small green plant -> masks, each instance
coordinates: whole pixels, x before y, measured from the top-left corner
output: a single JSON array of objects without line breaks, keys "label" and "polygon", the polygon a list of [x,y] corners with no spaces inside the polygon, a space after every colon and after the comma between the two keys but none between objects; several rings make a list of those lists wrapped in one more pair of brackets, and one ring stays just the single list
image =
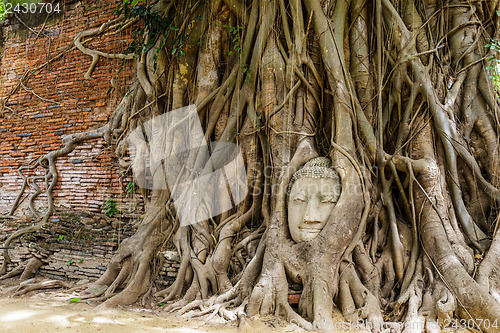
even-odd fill
[{"label": "small green plant", "polygon": [[5,10],[6,12],[4,1],[0,1],[0,21],[3,21],[5,18]]},{"label": "small green plant", "polygon": [[494,52],[492,56],[487,59],[489,63],[489,65],[485,68],[490,71],[490,75],[489,78],[493,81],[494,85],[497,90],[500,90],[500,60],[497,56],[497,55],[500,50],[500,45],[498,39],[494,39],[484,46],[488,48]]},{"label": "small green plant", "polygon": [[64,237],[63,235],[59,235],[58,239],[61,241],[65,238]]},{"label": "small green plant", "polygon": [[[128,46],[125,52],[127,54],[134,53],[138,56],[140,56],[142,52],[148,52],[156,43],[158,39],[160,39],[160,43],[156,53],[154,55],[154,68],[156,71],[156,62],[159,51],[162,49],[170,31],[173,30],[179,30],[179,28],[172,25],[174,23],[169,18],[165,18],[157,11],[153,10],[153,6],[144,1],[134,0],[123,0],[117,7],[114,12],[117,16],[124,15],[126,20],[132,18],[137,18],[139,22],[132,31],[133,40]],[[144,36],[146,33],[149,37],[147,43],[144,42]]]},{"label": "small green plant", "polygon": [[[9,13],[24,14],[42,13],[43,12],[47,13],[52,12],[60,13],[60,7],[58,3],[53,4],[49,2],[41,0],[0,0],[0,21],[3,21],[5,19],[5,15]],[[33,6],[39,3],[42,4],[38,6]],[[47,7],[48,4],[51,7]]]},{"label": "small green plant", "polygon": [[[179,54],[181,55],[185,55],[185,53],[182,49],[184,45],[185,39],[185,38],[180,36],[174,40],[174,47],[172,50],[171,55],[176,55],[178,58]],[[155,60],[157,59],[155,58],[154,58]]]},{"label": "small green plant", "polygon": [[81,259],[80,258],[78,262],[81,263],[85,260],[82,258]]},{"label": "small green plant", "polygon": [[80,298],[73,298],[69,301],[74,302],[78,302],[82,299]]},{"label": "small green plant", "polygon": [[[243,30],[243,26],[234,26],[224,25],[221,27],[228,29],[229,29],[229,33],[233,35],[232,36],[233,49],[228,52],[229,56],[233,55],[233,51],[235,51],[240,59],[243,55],[241,51],[242,47],[241,40],[241,30]],[[245,82],[249,81],[251,77],[251,73],[247,73],[248,69],[247,65],[242,61],[241,66],[243,75],[244,74],[246,73],[246,77]]]},{"label": "small green plant", "polygon": [[114,216],[117,212],[116,204],[113,200],[112,198],[109,198],[105,201],[104,208],[106,216],[110,217]]},{"label": "small green plant", "polygon": [[71,266],[74,262],[71,258],[67,263],[67,266]]},{"label": "small green plant", "polygon": [[[240,30],[244,29],[243,28],[242,26],[235,26],[223,25],[223,28],[225,28],[229,29],[230,34],[234,35],[232,41],[234,45],[233,50],[237,52],[237,54],[241,57],[241,49]],[[233,55],[233,51],[229,51],[229,55]]]},{"label": "small green plant", "polygon": [[135,192],[135,185],[134,183],[130,181],[130,183],[129,181],[126,187],[126,192],[129,194],[131,194]]},{"label": "small green plant", "polygon": [[[490,71],[490,76],[488,77],[492,80],[498,94],[500,91],[500,60],[497,56],[500,49],[500,44],[498,39],[492,39],[489,43],[484,46],[490,50],[494,54],[486,60],[490,63],[485,69]],[[496,9],[496,15],[500,17],[500,11]]]}]

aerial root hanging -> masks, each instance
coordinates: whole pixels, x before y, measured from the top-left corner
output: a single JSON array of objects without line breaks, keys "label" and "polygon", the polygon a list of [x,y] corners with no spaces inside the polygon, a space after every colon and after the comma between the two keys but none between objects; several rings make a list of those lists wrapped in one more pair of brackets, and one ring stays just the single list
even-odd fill
[{"label": "aerial root hanging", "polygon": [[[239,319],[240,326],[244,322],[246,314],[246,309],[251,291],[254,283],[260,271],[265,248],[265,242],[259,244],[255,256],[253,256],[237,283],[230,289],[219,295],[215,295],[205,300],[196,299],[199,295],[199,284],[195,272],[192,276],[191,284],[182,298],[164,307],[166,312],[174,312],[190,317],[203,317],[208,320],[218,316],[221,318],[233,318],[228,320],[232,320]],[[291,308],[290,316],[294,319],[294,312]],[[300,322],[307,326],[306,322],[302,319]],[[169,300],[162,300],[163,303]],[[261,237],[265,238],[265,234]],[[298,318],[299,316],[295,313]]]},{"label": "aerial root hanging", "polygon": [[[65,136],[62,140],[63,146],[44,155],[37,160],[34,164],[29,167],[33,169],[39,166],[43,167],[45,170],[46,191],[48,206],[46,213],[33,225],[16,231],[10,236],[6,240],[3,245],[3,262],[0,268],[0,276],[4,275],[7,271],[7,265],[12,263],[8,251],[10,244],[16,239],[26,234],[38,231],[47,223],[50,217],[54,213],[55,209],[53,190],[57,183],[58,179],[58,172],[56,166],[56,160],[60,157],[65,156],[73,151],[81,142],[102,137],[108,131],[109,123],[99,128],[84,132],[76,133]],[[18,199],[22,196],[26,186],[23,185],[20,193]],[[35,193],[35,196],[41,193],[39,187]],[[35,199],[32,195],[30,202]],[[18,204],[17,198],[14,207]],[[10,213],[13,214],[14,206]]]},{"label": "aerial root hanging", "polygon": [[[142,126],[156,115],[196,101],[207,139],[237,141],[246,155],[251,149],[241,144],[247,132],[259,138],[261,145],[255,148],[255,161],[277,170],[288,165],[300,141],[307,137],[322,156],[333,150],[331,156],[343,177],[375,163],[382,171],[370,179],[359,176],[373,190],[364,211],[369,213],[370,201],[384,203],[384,208],[373,225],[360,223],[350,208],[342,222],[354,226],[360,234],[366,233],[366,239],[356,241],[352,259],[339,270],[337,301],[346,319],[361,319],[378,331],[384,325],[398,332],[421,332],[423,322],[428,332],[439,332],[431,323],[452,319],[464,297],[450,292],[460,285],[459,276],[470,286],[477,286],[472,279],[474,264],[465,243],[453,235],[470,229],[469,236],[474,236],[475,226],[464,221],[462,230],[454,220],[468,212],[458,209],[469,192],[477,192],[477,185],[487,185],[475,155],[471,155],[461,136],[468,140],[470,129],[460,134],[463,119],[455,109],[458,100],[474,101],[489,116],[481,101],[482,90],[466,96],[471,91],[462,88],[478,80],[477,71],[482,62],[471,66],[453,60],[457,76],[447,87],[429,75],[447,77],[435,64],[434,55],[446,56],[448,40],[464,39],[466,27],[476,38],[469,39],[471,55],[485,35],[468,22],[455,27],[453,33],[433,29],[445,15],[434,15],[423,21],[412,0],[403,16],[391,1],[367,2],[362,0],[349,2],[310,0],[279,1],[280,5],[262,0],[241,2],[223,0],[211,4],[236,5],[237,16],[246,23],[234,41],[241,44],[234,57],[226,57],[225,38],[235,36],[223,26],[242,24],[234,16],[221,20],[221,24],[208,24],[205,36],[211,36],[221,45],[216,51],[205,47],[205,41],[196,47],[183,49],[188,55],[168,58],[168,45],[156,55],[159,60],[156,73],[150,61],[156,49],[142,55],[138,64],[138,78],[120,108],[116,110],[104,135],[107,143],[114,145],[123,169],[131,166],[126,157],[127,133]],[[182,258],[178,276],[173,285],[154,294],[169,303],[165,308],[187,318],[202,318],[244,321],[244,309],[250,315],[281,315],[303,327],[313,327],[291,308],[287,300],[289,279],[297,277],[283,270],[282,242],[272,216],[281,214],[281,223],[286,224],[285,198],[277,198],[273,188],[264,195],[263,203],[250,200],[236,214],[232,211],[206,222],[211,227],[189,225],[175,246]],[[149,297],[156,272],[153,252],[162,246],[147,249],[152,233],[139,233],[123,242],[102,278],[81,299],[112,300],[105,305],[120,304]],[[487,301],[499,288],[494,256],[486,255],[482,264],[477,263],[476,280]],[[497,160],[496,135],[489,125],[481,129],[476,116],[471,115],[486,146],[488,159]],[[409,247],[396,244],[400,238],[408,240],[399,224],[412,214],[412,259],[406,259]],[[424,268],[418,252],[425,247],[433,259],[450,258],[451,269],[443,262]],[[196,5],[189,9],[187,3],[170,2],[168,7],[176,10],[183,6],[188,16],[175,17],[173,21],[189,22],[190,15],[196,16]],[[167,199],[159,205],[153,200],[159,192],[140,189],[144,195],[147,217],[151,207],[168,206]],[[192,36],[202,36],[206,17],[202,12],[200,24],[183,24],[179,31],[186,30]],[[441,37],[439,49],[427,51],[425,28]],[[499,190],[484,186],[488,195],[476,209],[478,213],[498,196]],[[495,302],[489,302],[484,312],[475,311],[475,317],[490,315],[499,318]],[[465,184],[455,164],[464,162],[469,170],[469,184]],[[315,324],[316,308],[304,305],[302,314]],[[346,190],[343,195],[357,205],[362,197]],[[456,50],[452,44],[450,58],[462,59],[462,49]],[[178,227],[175,212],[162,219]],[[440,194],[448,191],[454,182],[454,200]],[[350,48],[343,32],[344,26],[350,26]],[[242,218],[251,202],[255,216]],[[498,105],[495,97],[486,103],[497,113]],[[347,150],[352,159],[341,157],[337,146]],[[366,137],[367,150],[358,136],[356,126]],[[392,324],[382,322],[382,310],[391,317]],[[213,14],[230,11],[220,7],[205,11]],[[263,181],[270,189],[275,181],[272,175]],[[378,18],[370,23],[367,14],[373,9]],[[240,131],[239,123],[252,123],[247,131]],[[433,162],[431,171],[416,165]],[[201,8],[208,9],[211,2],[197,1]],[[314,125],[306,131],[298,125],[309,122]],[[303,304],[307,303],[307,285],[303,286]],[[48,180],[57,179],[57,174],[47,170]],[[474,237],[481,249],[484,234]],[[89,75],[99,55],[91,52],[93,60]],[[416,50],[411,35],[418,31]],[[46,158],[46,170],[56,160]],[[466,295],[470,300],[481,293],[471,292]],[[377,70],[372,70],[371,60],[377,60]],[[381,81],[376,92],[373,77]],[[385,185],[379,176],[390,177]],[[477,309],[478,301],[466,305]],[[406,23],[410,16],[415,16],[414,23]],[[140,225],[152,224],[146,217]],[[436,248],[451,243],[451,249]],[[413,185],[418,186],[415,203]],[[394,40],[383,38],[387,31]],[[396,321],[408,322],[409,329]],[[382,164],[392,168],[384,173]],[[249,17],[242,10],[247,4]],[[344,53],[352,58],[347,64]],[[387,158],[375,158],[378,152]],[[419,180],[410,172],[413,167]],[[485,13],[471,10],[477,16]],[[194,34],[191,25],[200,30]],[[24,274],[20,267],[14,273]],[[378,109],[373,96],[378,96]],[[204,75],[208,68],[213,75]],[[371,247],[364,247],[371,238]]]},{"label": "aerial root hanging", "polygon": [[341,304],[341,308],[345,317],[355,320],[359,319],[363,320],[368,325],[367,329],[371,329],[375,332],[379,332],[383,327],[383,319],[378,299],[365,287],[359,278],[353,265],[351,264],[341,263],[341,269],[339,299]]},{"label": "aerial root hanging", "polygon": [[[89,68],[84,76],[86,80],[91,79],[91,75],[100,57],[104,57],[114,59],[118,59],[129,60],[135,58],[135,54],[116,54],[106,53],[101,51],[93,50],[83,46],[82,40],[84,37],[88,37],[98,35],[109,29],[112,30],[122,24],[119,18],[104,23],[98,28],[93,29],[85,31],[81,33],[75,38],[74,43],[77,48],[83,53],[92,57],[92,62]],[[137,19],[127,21],[120,30],[121,30],[137,21]]]}]

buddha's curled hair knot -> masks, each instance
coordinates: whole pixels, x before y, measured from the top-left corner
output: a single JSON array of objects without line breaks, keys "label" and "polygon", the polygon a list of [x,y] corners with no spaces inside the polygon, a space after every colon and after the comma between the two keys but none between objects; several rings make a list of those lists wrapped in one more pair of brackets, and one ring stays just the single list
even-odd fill
[{"label": "buddha's curled hair knot", "polygon": [[332,168],[330,159],[326,157],[317,157],[312,159],[307,162],[298,170],[294,173],[288,185],[286,193],[288,197],[295,181],[301,178],[329,178],[335,180],[340,184],[340,179],[338,174],[335,169]]}]

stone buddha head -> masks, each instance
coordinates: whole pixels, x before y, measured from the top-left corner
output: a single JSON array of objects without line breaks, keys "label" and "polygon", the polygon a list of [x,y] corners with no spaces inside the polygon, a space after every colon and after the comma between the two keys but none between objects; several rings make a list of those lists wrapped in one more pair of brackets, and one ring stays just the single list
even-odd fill
[{"label": "stone buddha head", "polygon": [[337,173],[331,166],[331,161],[325,157],[318,157],[309,161],[300,169],[294,173],[287,189],[288,225],[291,237],[296,242],[301,242],[313,239],[318,235],[325,225],[340,196],[341,190],[341,186],[340,179]]}]

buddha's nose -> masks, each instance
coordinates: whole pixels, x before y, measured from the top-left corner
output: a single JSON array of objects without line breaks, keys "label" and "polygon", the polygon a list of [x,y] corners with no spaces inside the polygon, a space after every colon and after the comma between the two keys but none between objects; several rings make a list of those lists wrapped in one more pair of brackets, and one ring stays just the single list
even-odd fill
[{"label": "buddha's nose", "polygon": [[314,224],[321,223],[321,219],[319,215],[319,204],[318,200],[313,199],[308,202],[304,215],[304,223],[309,224]]}]

